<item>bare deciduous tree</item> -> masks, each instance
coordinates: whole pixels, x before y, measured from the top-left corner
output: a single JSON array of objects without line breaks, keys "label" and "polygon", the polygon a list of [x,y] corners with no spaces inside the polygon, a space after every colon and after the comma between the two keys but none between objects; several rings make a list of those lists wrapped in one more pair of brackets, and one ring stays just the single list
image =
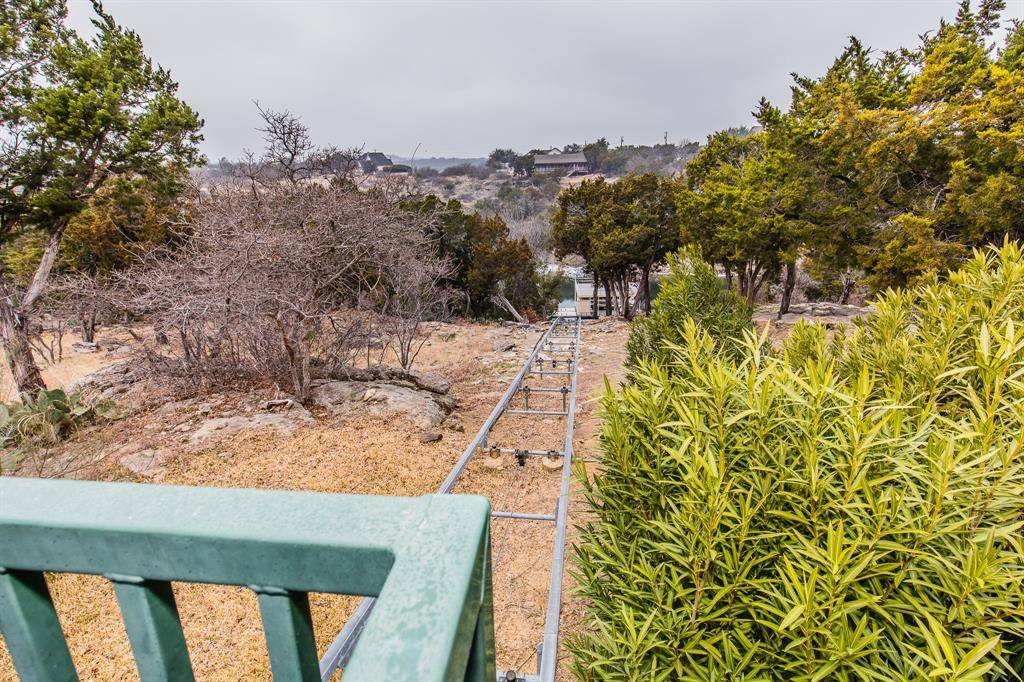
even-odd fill
[{"label": "bare deciduous tree", "polygon": [[121,298],[108,275],[95,274],[84,272],[71,272],[61,274],[52,278],[43,303],[43,312],[53,319],[77,325],[84,342],[95,343],[95,331],[99,323],[110,320],[116,313],[117,303]]},{"label": "bare deciduous tree", "polygon": [[138,264],[117,277],[127,309],[152,321],[158,343],[143,342],[153,367],[197,385],[239,378],[268,379],[288,388],[300,402],[307,400],[314,375],[339,376],[351,372],[363,350],[377,344],[383,354],[391,347],[406,373],[423,344],[422,321],[447,314],[447,293],[441,285],[448,273],[428,239],[425,223],[434,217],[401,209],[398,201],[408,190],[395,184],[361,193],[351,182],[359,151],[317,148],[301,120],[288,112],[260,108],[267,148],[261,156],[251,153],[232,166],[234,177],[210,187],[192,188],[188,221],[179,240],[162,250],[147,253]]},{"label": "bare deciduous tree", "polygon": [[330,159],[313,142],[307,127],[300,118],[285,110],[278,111],[270,109],[265,109],[255,102],[264,125],[258,130],[263,133],[266,145],[263,162],[292,184],[322,173],[330,167]]},{"label": "bare deciduous tree", "polygon": [[[434,297],[427,282],[441,267],[432,256],[418,217],[378,198],[331,185],[279,183],[262,186],[254,192],[241,185],[221,185],[205,196],[197,193],[189,237],[177,250],[150,254],[143,263],[120,277],[130,290],[133,311],[152,317],[157,332],[165,332],[174,342],[161,350],[150,346],[151,357],[161,366],[197,384],[231,376],[268,378],[287,386],[299,401],[307,399],[314,372],[353,363],[362,336],[357,314],[363,301],[394,300],[397,315],[425,314],[435,303],[414,304],[415,295]],[[396,282],[414,290],[405,300],[389,295]]]},{"label": "bare deciduous tree", "polygon": [[422,333],[422,323],[428,320],[438,320],[448,317],[451,293],[444,283],[451,273],[445,264],[433,258],[424,258],[422,254],[408,253],[399,255],[399,260],[383,271],[381,295],[383,299],[382,312],[382,327],[389,336],[389,345],[403,370],[408,372],[430,334]]}]

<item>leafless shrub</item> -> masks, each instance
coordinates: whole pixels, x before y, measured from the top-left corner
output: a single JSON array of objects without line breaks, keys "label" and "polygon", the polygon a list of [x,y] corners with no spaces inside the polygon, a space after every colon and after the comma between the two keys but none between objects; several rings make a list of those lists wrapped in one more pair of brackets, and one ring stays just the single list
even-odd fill
[{"label": "leafless shrub", "polygon": [[479,166],[468,163],[463,163],[447,167],[440,172],[440,176],[447,177],[464,176],[479,179],[485,179],[491,176],[494,171],[486,166]]},{"label": "leafless shrub", "polygon": [[402,200],[418,194],[417,179],[405,174],[385,174],[380,176],[376,176],[373,184],[367,189],[368,193],[377,200],[386,204],[394,204]]},{"label": "leafless shrub", "polygon": [[551,232],[550,221],[547,215],[535,214],[521,216],[512,211],[499,211],[498,215],[504,219],[509,229],[509,237],[514,238],[524,238],[535,254],[542,258],[551,251]]},{"label": "leafless shrub", "polygon": [[334,184],[351,188],[355,186],[355,181],[363,148],[320,147],[314,143],[307,127],[299,117],[286,110],[263,109],[257,101],[256,106],[263,124],[258,130],[264,135],[265,148],[261,155],[247,150],[240,160],[230,165],[231,177],[243,179],[251,190],[271,183],[284,182],[295,184],[325,177]]},{"label": "leafless shrub", "polygon": [[379,349],[378,365],[390,347],[406,371],[423,345],[422,320],[446,315],[447,294],[440,285],[446,273],[427,240],[424,222],[435,218],[401,210],[397,202],[413,190],[405,177],[385,177],[364,193],[352,181],[360,151],[316,147],[302,121],[288,112],[259,108],[267,146],[262,156],[250,152],[232,166],[234,177],[191,195],[189,221],[176,245],[146,254],[136,266],[118,275],[123,307],[152,321],[156,343],[138,337],[153,368],[193,388],[238,379],[270,380],[288,388],[299,400],[307,400],[313,375],[338,375],[365,353],[369,365],[371,348]]},{"label": "leafless shrub", "polygon": [[320,174],[330,166],[330,158],[314,144],[307,128],[298,117],[285,110],[279,111],[262,108],[257,101],[256,105],[264,124],[259,130],[264,136],[266,147],[262,161],[265,167],[275,170],[285,179],[293,184]]},{"label": "leafless shrub", "polygon": [[112,321],[118,311],[117,303],[121,298],[110,276],[83,272],[69,272],[52,277],[43,306],[44,313],[54,321],[78,326],[83,341],[91,343],[95,341],[95,331],[99,323]]},{"label": "leafless shrub", "polygon": [[67,328],[66,320],[59,318],[48,320],[41,316],[36,323],[29,328],[29,343],[38,356],[48,365],[55,364],[63,359],[63,341]]},{"label": "leafless shrub", "polygon": [[147,345],[148,356],[156,368],[199,386],[231,378],[269,379],[289,388],[299,400],[307,399],[313,373],[351,364],[365,343],[367,330],[359,311],[368,302],[386,301],[389,287],[405,276],[402,268],[436,269],[418,217],[403,211],[378,195],[356,192],[334,185],[275,183],[253,189],[240,183],[213,188],[207,196],[197,195],[189,237],[182,247],[153,254],[120,277],[132,294],[126,299],[135,313],[149,316],[157,334],[166,334],[173,342],[166,346]]},{"label": "leafless shrub", "polygon": [[451,293],[444,283],[451,274],[450,269],[443,263],[435,259],[423,258],[421,254],[409,253],[400,256],[400,260],[383,271],[381,326],[389,337],[388,344],[403,369],[408,371],[428,338],[430,332],[424,333],[423,322],[448,318]]}]

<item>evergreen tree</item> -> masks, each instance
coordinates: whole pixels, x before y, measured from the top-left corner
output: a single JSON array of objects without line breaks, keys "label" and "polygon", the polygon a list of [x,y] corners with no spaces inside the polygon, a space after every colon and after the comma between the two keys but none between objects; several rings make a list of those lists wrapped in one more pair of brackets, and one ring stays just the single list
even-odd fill
[{"label": "evergreen tree", "polygon": [[201,162],[198,147],[202,122],[194,111],[176,96],[177,86],[167,71],[146,56],[139,35],[121,27],[94,1],[96,37],[87,40],[64,26],[67,12],[64,0],[8,0],[0,10],[4,30],[0,35],[0,126],[0,244],[33,232],[45,237],[38,264],[23,291],[16,287],[9,272],[0,272],[0,340],[19,391],[33,393],[45,387],[28,343],[28,325],[37,299],[42,295],[69,226],[111,179],[119,177],[158,179]]}]

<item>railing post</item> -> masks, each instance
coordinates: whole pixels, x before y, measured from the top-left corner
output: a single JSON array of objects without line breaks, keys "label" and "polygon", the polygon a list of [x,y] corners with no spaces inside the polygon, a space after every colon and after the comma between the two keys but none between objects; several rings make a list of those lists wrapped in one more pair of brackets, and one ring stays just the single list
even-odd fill
[{"label": "railing post", "polygon": [[257,593],[267,646],[275,682],[320,682],[320,674],[307,593],[297,593],[270,587],[249,586]]},{"label": "railing post", "polygon": [[493,612],[493,597],[490,550],[490,538],[488,533],[487,548],[485,552],[481,602],[468,661],[465,678],[466,682],[492,682],[496,679],[495,662],[495,646]]},{"label": "railing post", "polygon": [[24,682],[78,681],[78,679],[44,576],[42,572],[5,569],[0,566],[0,628],[20,679]]},{"label": "railing post", "polygon": [[145,682],[174,682],[195,680],[171,585],[165,581],[151,581],[131,576],[107,575],[113,584],[140,677]]}]

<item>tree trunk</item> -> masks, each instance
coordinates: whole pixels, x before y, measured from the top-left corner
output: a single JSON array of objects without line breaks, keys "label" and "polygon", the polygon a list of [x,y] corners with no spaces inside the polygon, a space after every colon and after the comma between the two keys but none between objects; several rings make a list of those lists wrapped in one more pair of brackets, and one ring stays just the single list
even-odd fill
[{"label": "tree trunk", "polygon": [[606,278],[603,283],[605,294],[605,312],[606,316],[611,316],[613,313],[614,303],[609,279]]},{"label": "tree trunk", "polygon": [[850,297],[852,293],[853,288],[849,283],[844,283],[840,298],[839,303],[843,305],[847,305]]},{"label": "tree trunk", "polygon": [[310,378],[308,353],[302,353],[301,340],[289,339],[287,335],[283,339],[283,343],[288,359],[294,397],[298,402],[303,403],[308,399],[308,389]]},{"label": "tree trunk", "polygon": [[619,294],[621,298],[622,306],[622,316],[628,321],[631,317],[631,307],[628,292],[628,284],[625,275],[619,279],[618,286]]},{"label": "tree trunk", "polygon": [[32,396],[45,389],[45,384],[31,350],[28,331],[28,322],[32,307],[43,291],[57,257],[62,237],[68,221],[62,219],[50,232],[38,266],[18,306],[15,306],[6,271],[0,270],[0,344],[4,349],[9,367],[19,394],[27,393]]},{"label": "tree trunk", "polygon": [[593,281],[592,300],[592,304],[591,304],[593,316],[595,319],[599,317],[599,307],[598,303],[599,291],[598,278],[595,272]]},{"label": "tree trunk", "polygon": [[0,342],[3,346],[8,366],[19,394],[26,393],[33,396],[46,387],[32,352],[28,333],[27,320],[13,307],[9,293],[4,285],[4,295],[0,295]]},{"label": "tree trunk", "polygon": [[625,313],[624,317],[630,321],[635,315],[639,308],[640,287],[638,286],[637,297],[630,297],[630,282],[629,278],[624,276],[622,281],[623,297],[625,309]]},{"label": "tree trunk", "polygon": [[796,262],[786,263],[785,279],[783,292],[778,315],[779,319],[783,315],[789,312],[793,291],[795,287],[796,277]]},{"label": "tree trunk", "polygon": [[492,302],[506,311],[519,323],[524,323],[528,322],[514,307],[508,299],[503,294],[494,294],[492,297]]},{"label": "tree trunk", "polygon": [[843,286],[839,303],[844,305],[848,304],[849,299],[856,285],[856,280],[848,270],[842,275],[842,280]]},{"label": "tree trunk", "polygon": [[745,273],[744,277],[746,289],[746,296],[748,304],[752,306],[754,305],[761,287],[764,281],[764,276],[762,272],[759,276],[757,265],[750,265],[749,268],[745,268]]},{"label": "tree trunk", "polygon": [[623,275],[620,280],[620,290],[622,299],[623,311],[623,316],[627,321],[632,319],[636,307],[629,294],[629,279],[627,275]]},{"label": "tree trunk", "polygon": [[96,317],[95,313],[81,314],[81,329],[83,341],[90,343],[94,342],[95,337]]},{"label": "tree trunk", "polygon": [[618,316],[625,317],[628,312],[627,310],[628,302],[624,297],[622,288],[623,284],[623,278],[620,276],[613,281],[613,287],[615,292],[616,302],[616,311]]},{"label": "tree trunk", "polygon": [[640,293],[644,304],[644,312],[650,314],[652,309],[652,305],[650,287],[650,275],[651,267],[647,265],[643,270],[640,285],[641,289]]}]

